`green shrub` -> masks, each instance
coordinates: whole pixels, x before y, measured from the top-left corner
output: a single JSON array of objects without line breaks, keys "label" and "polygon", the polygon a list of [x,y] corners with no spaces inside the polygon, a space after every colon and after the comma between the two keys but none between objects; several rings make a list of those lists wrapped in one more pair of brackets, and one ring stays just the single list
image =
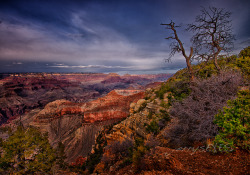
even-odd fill
[{"label": "green shrub", "polygon": [[82,170],[88,169],[90,173],[93,173],[94,170],[96,165],[100,162],[103,155],[104,149],[104,148],[107,144],[107,142],[105,136],[104,136],[106,132],[108,134],[112,128],[114,126],[112,125],[108,125],[110,126],[105,126],[103,130],[100,131],[96,139],[96,144],[94,146],[94,152],[89,155],[86,162],[86,166],[84,166],[83,165]]},{"label": "green shrub", "polygon": [[250,46],[248,46],[248,47],[240,51],[239,57],[245,57],[246,56],[250,57]]},{"label": "green shrub", "polygon": [[21,126],[18,126],[17,130],[14,132],[12,134],[7,140],[2,142],[1,145],[2,154],[0,158],[0,169],[1,171],[5,170],[19,174],[36,174],[34,173],[50,174],[52,166],[54,165],[56,157],[54,149],[50,145],[48,139],[48,135],[40,133],[38,129],[33,127],[29,127],[26,129]]},{"label": "green shrub", "polygon": [[59,166],[61,169],[65,169],[67,166],[67,165],[64,160],[66,159],[65,151],[65,147],[63,143],[61,142],[59,142],[57,146],[55,152],[56,150],[56,162]]},{"label": "green shrub", "polygon": [[164,100],[161,100],[160,106],[164,108],[168,108],[169,106],[169,104],[164,102]]},{"label": "green shrub", "polygon": [[241,57],[237,59],[236,64],[241,70],[245,76],[249,79],[250,77],[250,57],[248,56],[244,57]]},{"label": "green shrub", "polygon": [[[158,91],[156,91],[156,96],[160,98],[160,99],[164,99],[164,94],[168,92],[172,92],[171,93],[174,98],[170,99],[173,101],[174,100],[181,100],[189,95],[191,91],[189,87],[189,82],[179,78],[173,77],[167,82],[163,84],[162,85]],[[171,103],[170,101],[169,104]]]},{"label": "green shrub", "polygon": [[154,121],[151,121],[149,125],[146,126],[146,131],[147,131],[154,134],[158,134],[159,132],[159,126],[157,122],[155,121],[157,120],[152,120]]},{"label": "green shrub", "polygon": [[168,85],[171,83],[168,82],[163,84],[162,84],[159,90],[158,89],[155,93],[158,98],[163,99],[164,98],[164,94],[170,90],[170,86]]},{"label": "green shrub", "polygon": [[219,133],[215,138],[214,142],[217,148],[219,148],[219,151],[224,151],[228,152],[229,151],[236,146],[242,147],[243,148],[248,149],[250,148],[250,144],[249,142],[250,138],[249,133],[250,135],[250,94],[249,90],[244,90],[246,91],[240,91],[238,94],[238,98],[234,100],[229,100],[228,103],[228,107],[224,107],[222,112],[221,110],[215,117],[215,121],[214,122],[221,128]]},{"label": "green shrub", "polygon": [[211,61],[207,62],[209,63],[204,63],[204,62],[195,66],[194,67],[195,72],[196,70],[196,75],[195,75],[197,78],[204,79],[211,77],[212,75],[217,73],[214,63]]}]

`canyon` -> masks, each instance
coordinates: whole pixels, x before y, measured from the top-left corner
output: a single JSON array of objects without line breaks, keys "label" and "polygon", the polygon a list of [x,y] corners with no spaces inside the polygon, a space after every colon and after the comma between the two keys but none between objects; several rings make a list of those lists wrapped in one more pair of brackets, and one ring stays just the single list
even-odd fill
[{"label": "canyon", "polygon": [[75,102],[86,102],[95,99],[104,95],[115,89],[138,89],[143,90],[149,84],[155,82],[163,81],[169,78],[172,74],[144,75],[128,75],[128,74],[121,76],[114,73],[107,74],[97,73],[74,73],[70,74],[48,73],[24,73],[22,74],[16,74],[2,75],[0,81],[0,125],[4,124],[33,109],[42,108],[50,102],[60,99],[64,99]]},{"label": "canyon", "polygon": [[0,123],[3,127],[10,126],[13,130],[19,125],[38,127],[42,133],[48,133],[48,137],[51,145],[56,148],[59,142],[63,143],[65,147],[66,160],[68,163],[73,162],[80,156],[86,157],[90,153],[95,142],[96,134],[105,126],[119,122],[129,116],[130,104],[135,103],[140,99],[144,98],[144,92],[146,88],[158,86],[160,82],[169,78],[171,74],[147,75],[125,75],[121,76],[113,73],[107,74],[72,74],[46,73],[34,74],[30,73],[28,74],[12,74],[0,80]]}]

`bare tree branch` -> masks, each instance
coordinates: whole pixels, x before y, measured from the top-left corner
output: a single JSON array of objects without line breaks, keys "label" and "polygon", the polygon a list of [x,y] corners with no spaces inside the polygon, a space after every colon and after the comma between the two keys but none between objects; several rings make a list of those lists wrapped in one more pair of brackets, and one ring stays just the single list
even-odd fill
[{"label": "bare tree branch", "polygon": [[173,31],[173,35],[175,36],[170,36],[165,39],[169,39],[173,40],[171,44],[170,45],[171,50],[170,57],[170,58],[174,56],[176,52],[181,52],[184,57],[186,61],[187,66],[190,77],[190,80],[193,81],[194,79],[194,75],[193,70],[191,65],[191,61],[193,54],[193,50],[192,46],[190,49],[190,53],[191,54],[187,55],[184,47],[183,44],[179,38],[177,33],[176,28],[178,28],[181,26],[176,26],[174,22],[171,20],[172,21],[168,24],[160,24],[167,26],[166,29],[171,30]]},{"label": "bare tree branch", "polygon": [[[221,68],[220,68],[217,62],[218,57],[221,51],[227,52],[231,50],[233,47],[233,41],[235,37],[232,33],[232,26],[230,18],[231,16],[231,12],[226,11],[222,8],[210,7],[207,9],[203,8],[201,11],[201,14],[196,17],[195,22],[196,23],[190,24],[189,23],[187,30],[191,31],[195,33],[191,40],[195,49],[195,53],[198,55],[209,55],[209,59],[213,59],[214,61],[215,67],[219,73]],[[201,60],[205,57],[200,57]]]}]

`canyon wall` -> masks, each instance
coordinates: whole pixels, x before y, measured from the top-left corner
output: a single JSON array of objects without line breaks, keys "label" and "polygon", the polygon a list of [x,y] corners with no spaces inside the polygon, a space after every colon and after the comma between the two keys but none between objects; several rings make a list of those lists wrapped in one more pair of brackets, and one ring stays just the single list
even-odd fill
[{"label": "canyon wall", "polygon": [[[28,113],[21,116],[21,121],[24,126],[28,126],[29,125],[37,127],[43,132],[48,132],[49,140],[54,149],[61,141],[65,146],[65,152],[67,157],[66,162],[74,162],[79,156],[87,156],[91,152],[92,146],[95,142],[95,135],[105,126],[118,122],[127,117],[129,113],[130,103],[133,103],[144,97],[144,92],[140,90],[113,90],[105,96],[89,102],[83,103],[77,103],[62,99],[63,100],[57,100],[49,103],[42,109],[35,109]],[[18,118],[10,122],[10,125],[21,123],[19,118]]]},{"label": "canyon wall", "polygon": [[87,73],[89,74],[77,73],[68,74],[60,73],[26,73],[24,74],[16,74],[4,75],[0,81],[0,125],[19,117],[21,115],[37,108],[42,108],[50,102],[60,99],[64,99],[75,102],[87,102],[102,96],[115,89],[137,89],[144,90],[147,84],[168,79],[172,74],[144,75],[125,75],[121,76],[113,73],[108,74],[96,73]]}]

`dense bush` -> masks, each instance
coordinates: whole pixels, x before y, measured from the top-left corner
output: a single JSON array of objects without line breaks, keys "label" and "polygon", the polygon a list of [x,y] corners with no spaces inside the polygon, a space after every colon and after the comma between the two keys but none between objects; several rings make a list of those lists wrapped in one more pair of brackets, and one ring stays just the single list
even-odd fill
[{"label": "dense bush", "polygon": [[26,129],[21,126],[19,126],[15,132],[11,134],[9,138],[1,143],[1,150],[2,152],[0,160],[0,170],[10,173],[25,174],[32,174],[36,173],[49,174],[51,173],[51,169],[55,162],[56,158],[55,152],[50,145],[48,140],[48,136],[39,132],[39,130],[33,127],[30,127]]},{"label": "dense bush", "polygon": [[236,64],[241,70],[245,76],[248,80],[249,83],[250,75],[250,57],[248,56],[244,57],[241,57],[237,59]]},{"label": "dense bush", "polygon": [[250,141],[249,143],[250,137],[250,93],[249,89],[244,91],[240,91],[238,94],[238,98],[234,100],[229,100],[228,103],[228,107],[224,107],[223,110],[218,113],[215,117],[215,123],[219,126],[220,130],[219,134],[216,136],[214,142],[217,148],[219,148],[218,151],[228,151],[232,150],[235,146],[239,146],[243,148],[250,149]]},{"label": "dense bush", "polygon": [[246,57],[246,56],[250,57],[250,46],[248,46],[248,47],[240,51],[239,57]]},{"label": "dense bush", "polygon": [[158,134],[160,129],[158,123],[154,118],[150,123],[151,124],[146,124],[146,131],[152,133],[156,135],[157,134]]},{"label": "dense bush", "polygon": [[189,82],[184,80],[185,79],[180,79],[179,76],[178,76],[170,78],[171,79],[165,83],[161,85],[160,89],[155,92],[157,97],[161,99],[164,99],[164,94],[168,92],[169,94],[167,98],[168,98],[168,104],[161,104],[161,106],[166,107],[167,107],[171,106],[174,101],[178,101],[181,100],[189,95],[191,91],[190,90],[189,86]]},{"label": "dense bush", "polygon": [[178,124],[172,127],[170,131],[165,132],[165,137],[169,142],[169,146],[173,147],[192,146],[194,142],[199,142],[204,141],[208,138],[213,137],[217,134],[217,125],[213,124],[214,116],[218,111],[218,110],[225,106],[227,100],[228,100],[235,96],[238,90],[238,86],[242,83],[242,78],[240,74],[236,72],[224,72],[218,76],[214,76],[208,79],[197,81],[190,86],[192,91],[190,95],[185,99],[183,101],[174,103],[170,111],[171,116],[178,119]]},{"label": "dense bush", "polygon": [[[234,55],[226,57],[223,56],[218,59],[218,63],[220,67],[224,70],[228,70],[230,69],[237,70],[241,70],[244,75],[249,79],[250,77],[250,46],[241,51],[239,55],[240,56]],[[194,65],[193,67],[195,74],[196,77],[199,78],[205,79],[210,77],[213,75],[217,75],[217,73],[215,69],[215,67],[212,60],[211,60],[207,62],[203,62],[197,65]]]}]

